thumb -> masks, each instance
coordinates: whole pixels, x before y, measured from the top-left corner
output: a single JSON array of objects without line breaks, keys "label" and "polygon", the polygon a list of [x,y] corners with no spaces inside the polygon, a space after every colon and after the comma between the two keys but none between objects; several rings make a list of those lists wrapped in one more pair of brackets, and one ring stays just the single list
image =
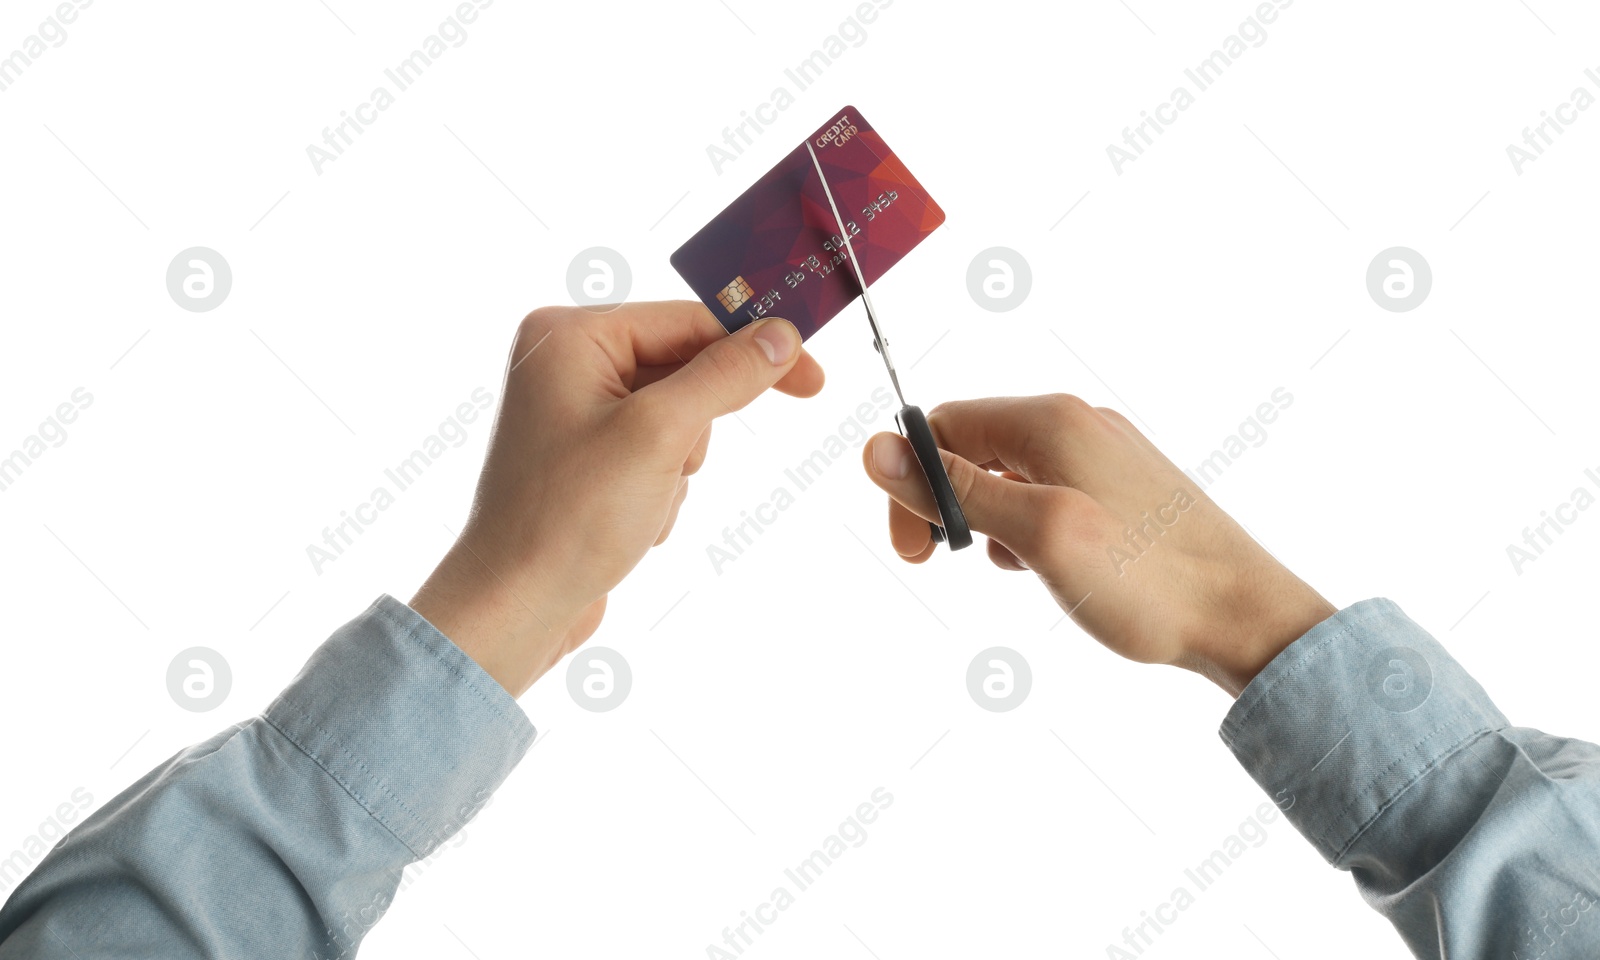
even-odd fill
[{"label": "thumb", "polygon": [[[1026,560],[1033,553],[1050,506],[1044,500],[1055,489],[998,476],[942,448],[939,452],[961,507],[972,529],[992,537]],[[907,439],[895,434],[881,433],[874,436],[862,454],[869,477],[889,496],[926,520],[940,522],[938,511],[928,482]]]},{"label": "thumb", "polygon": [[767,318],[713,341],[688,360],[683,368],[644,389],[642,393],[658,395],[656,399],[698,433],[714,418],[741,409],[782,378],[794,365],[801,354],[801,339],[796,329],[789,321],[779,318]]}]

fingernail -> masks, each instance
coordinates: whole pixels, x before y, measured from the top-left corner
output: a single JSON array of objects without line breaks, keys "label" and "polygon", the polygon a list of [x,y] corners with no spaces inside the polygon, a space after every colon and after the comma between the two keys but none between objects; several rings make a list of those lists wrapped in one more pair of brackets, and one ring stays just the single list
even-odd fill
[{"label": "fingernail", "polygon": [[770,318],[759,323],[754,336],[756,341],[772,364],[779,365],[787,362],[793,354],[799,341],[798,333],[792,324],[780,318]]},{"label": "fingernail", "polygon": [[874,442],[873,454],[874,466],[881,475],[890,480],[902,480],[909,474],[911,455],[901,444],[895,442],[891,439],[885,438]]}]

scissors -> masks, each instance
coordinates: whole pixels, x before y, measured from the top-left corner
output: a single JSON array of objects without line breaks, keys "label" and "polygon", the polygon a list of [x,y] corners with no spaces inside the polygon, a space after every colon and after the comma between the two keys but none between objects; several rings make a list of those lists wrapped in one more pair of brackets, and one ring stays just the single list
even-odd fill
[{"label": "scissors", "polygon": [[874,347],[883,359],[896,394],[902,405],[895,419],[900,432],[909,442],[934,497],[941,523],[929,522],[933,542],[947,542],[951,550],[963,549],[972,543],[972,534],[939,453],[938,447],[927,419],[920,408],[906,403],[888,347],[877,320],[865,277],[853,251],[850,237],[814,148],[808,140],[807,148],[820,179],[845,248],[845,252],[857,280],[874,340]]}]

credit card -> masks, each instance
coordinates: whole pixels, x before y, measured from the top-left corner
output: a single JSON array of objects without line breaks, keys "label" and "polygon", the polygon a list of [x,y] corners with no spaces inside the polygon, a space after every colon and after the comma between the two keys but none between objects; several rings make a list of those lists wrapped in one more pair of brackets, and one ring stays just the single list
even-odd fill
[{"label": "credit card", "polygon": [[[860,295],[837,224],[806,145],[802,143],[672,254],[671,264],[730,333],[769,315],[787,318],[806,340]],[[946,219],[942,210],[858,110],[848,105],[828,120],[810,139],[851,237],[850,242],[869,285],[882,276]]]}]

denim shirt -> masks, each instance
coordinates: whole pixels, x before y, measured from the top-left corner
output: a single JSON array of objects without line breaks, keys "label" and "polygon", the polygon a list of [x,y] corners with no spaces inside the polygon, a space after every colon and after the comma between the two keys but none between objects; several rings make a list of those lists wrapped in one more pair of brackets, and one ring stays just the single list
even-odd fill
[{"label": "denim shirt", "polygon": [[[240,957],[348,958],[388,909],[408,864],[426,858],[476,814],[533,743],[534,729],[508,693],[408,606],[386,595],[330,638],[264,714],[181,752],[125,790],[70,833],[0,907],[0,960]],[[1351,872],[1364,899],[1389,919],[1419,958],[1533,960],[1600,955],[1600,747],[1509,726],[1479,685],[1427,634],[1388,600],[1373,599],[1348,607],[1287,647],[1247,688],[1222,723],[1221,736],[1243,765],[1328,863]]]}]

